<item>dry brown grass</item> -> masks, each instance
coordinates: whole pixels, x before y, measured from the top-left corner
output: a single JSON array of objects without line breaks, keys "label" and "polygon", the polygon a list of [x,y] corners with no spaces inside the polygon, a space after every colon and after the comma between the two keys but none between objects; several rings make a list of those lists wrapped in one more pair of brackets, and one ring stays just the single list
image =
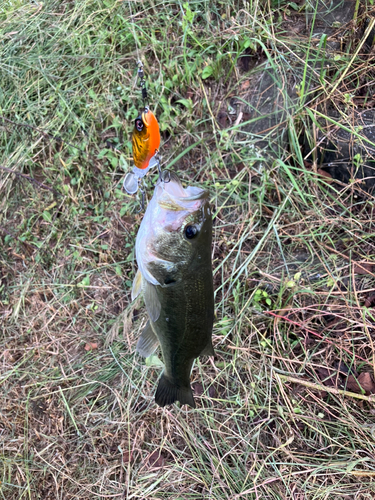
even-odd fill
[{"label": "dry brown grass", "polygon": [[[195,24],[189,21],[188,7],[170,3],[155,7],[144,2],[131,3],[134,24],[129,24],[129,3],[84,1],[79,4],[49,0],[38,6],[6,2],[6,13],[0,15],[4,35],[0,101],[3,116],[0,135],[0,271],[0,499],[189,499],[366,500],[374,497],[374,343],[375,265],[373,197],[354,184],[339,183],[319,174],[312,155],[301,162],[301,151],[292,140],[285,151],[280,145],[278,160],[255,146],[256,141],[227,110],[233,96],[244,97],[256,78],[245,73],[237,58],[243,51],[244,38],[258,38],[257,59],[265,48],[276,67],[290,57],[290,71],[301,74],[294,61],[303,58],[307,38],[301,36],[299,53],[295,38],[274,34],[279,21],[257,5],[192,3]],[[192,377],[198,408],[158,408],[153,400],[160,368],[146,365],[135,353],[135,346],[146,317],[142,302],[130,303],[130,288],[134,272],[133,243],[142,215],[137,213],[138,202],[121,192],[121,182],[130,162],[128,136],[140,97],[134,83],[137,33],[147,65],[151,97],[163,130],[163,154],[166,161],[182,156],[174,167],[186,182],[209,186],[215,211],[214,260],[217,315],[213,338],[216,357],[197,361]],[[317,129],[326,96],[322,89],[294,109],[289,132],[295,139],[308,123],[311,137],[317,139]],[[348,71],[335,90],[336,103],[344,102],[354,76]],[[208,64],[212,65],[212,79],[203,81],[198,77]],[[351,61],[353,70],[367,67],[363,59]],[[339,128],[347,125],[342,116],[336,120]],[[330,125],[325,122],[319,133],[328,133]],[[150,176],[148,196],[153,194]]]}]

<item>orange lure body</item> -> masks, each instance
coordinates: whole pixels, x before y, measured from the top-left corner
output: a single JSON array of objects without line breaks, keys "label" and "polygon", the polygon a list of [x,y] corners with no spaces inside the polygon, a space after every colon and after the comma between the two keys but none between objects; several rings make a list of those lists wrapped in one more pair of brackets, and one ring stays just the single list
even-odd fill
[{"label": "orange lure body", "polygon": [[146,109],[135,121],[135,127],[132,136],[132,147],[134,164],[138,168],[143,170],[147,168],[152,157],[154,156],[160,145],[160,135],[159,126],[156,117],[150,110]]}]

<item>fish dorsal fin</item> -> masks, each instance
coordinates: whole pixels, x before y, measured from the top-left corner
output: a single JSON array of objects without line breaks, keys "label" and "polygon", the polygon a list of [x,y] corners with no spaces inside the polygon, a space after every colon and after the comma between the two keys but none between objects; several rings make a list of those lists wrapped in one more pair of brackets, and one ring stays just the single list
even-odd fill
[{"label": "fish dorsal fin", "polygon": [[138,297],[142,290],[142,275],[140,271],[141,270],[138,270],[135,277],[133,281],[132,288],[131,297],[132,301]]},{"label": "fish dorsal fin", "polygon": [[158,338],[152,328],[150,321],[148,321],[138,341],[136,349],[141,356],[146,358],[153,354],[157,348],[159,344]]},{"label": "fish dorsal fin", "polygon": [[156,286],[146,281],[144,288],[144,298],[147,310],[150,317],[151,321],[156,322],[160,316],[161,304],[158,297],[157,293]]}]

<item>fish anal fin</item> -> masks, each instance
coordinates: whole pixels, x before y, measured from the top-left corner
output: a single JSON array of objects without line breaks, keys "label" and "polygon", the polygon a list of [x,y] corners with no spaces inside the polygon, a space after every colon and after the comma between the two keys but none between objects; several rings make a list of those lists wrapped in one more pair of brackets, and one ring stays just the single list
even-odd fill
[{"label": "fish anal fin", "polygon": [[146,281],[146,284],[144,288],[144,298],[147,310],[151,320],[154,322],[156,322],[160,315],[161,308],[161,304],[157,295],[156,286]]},{"label": "fish anal fin", "polygon": [[150,321],[148,321],[138,341],[136,348],[137,352],[143,357],[147,358],[148,357],[155,352],[159,344],[158,338],[152,328]]},{"label": "fish anal fin", "polygon": [[212,343],[212,342],[211,338],[208,343],[205,347],[201,352],[199,356],[207,355],[208,356],[214,356],[215,354]]},{"label": "fish anal fin", "polygon": [[142,290],[142,275],[140,271],[141,270],[138,270],[135,277],[133,281],[131,295],[132,302],[135,298],[139,297],[138,296]]},{"label": "fish anal fin", "polygon": [[182,404],[187,404],[194,408],[196,407],[194,399],[192,390],[190,386],[186,387],[181,387],[173,383],[166,375],[162,374],[158,386],[155,397],[155,401],[158,405],[162,407],[172,404],[176,401],[178,401]]}]

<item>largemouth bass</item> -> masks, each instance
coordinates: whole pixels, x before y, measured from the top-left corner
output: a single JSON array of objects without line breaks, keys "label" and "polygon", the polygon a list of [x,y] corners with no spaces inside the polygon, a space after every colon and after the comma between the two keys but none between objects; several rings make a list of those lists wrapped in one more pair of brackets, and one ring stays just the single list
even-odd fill
[{"label": "largemouth bass", "polygon": [[214,355],[211,338],[214,314],[214,298],[211,253],[212,231],[212,220],[207,191],[196,187],[183,188],[177,176],[169,172],[164,172],[164,178],[168,177],[168,182],[161,180],[157,183],[153,196],[147,208],[136,238],[136,257],[139,269],[133,284],[132,299],[142,291],[150,319],[142,333],[137,345],[137,351],[144,357],[150,356],[160,344],[165,368],[161,376],[155,396],[156,403],[162,407],[176,401],[195,407],[190,381],[190,376],[194,359],[202,355]]}]

